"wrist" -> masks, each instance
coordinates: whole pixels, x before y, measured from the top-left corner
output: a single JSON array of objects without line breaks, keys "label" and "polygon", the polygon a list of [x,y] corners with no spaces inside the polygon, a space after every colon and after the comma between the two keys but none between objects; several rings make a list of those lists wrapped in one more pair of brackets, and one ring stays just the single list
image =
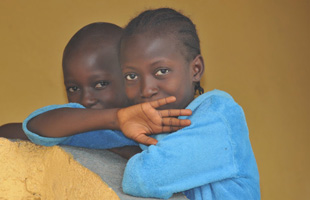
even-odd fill
[{"label": "wrist", "polygon": [[122,119],[124,118],[122,118],[124,111],[124,109],[123,108],[120,108],[116,109],[116,117],[115,124],[119,131],[120,130],[121,130],[122,123]]},{"label": "wrist", "polygon": [[115,115],[114,113],[115,117],[113,118],[116,120],[113,120],[114,124],[116,130],[121,130],[120,124],[119,113],[121,109],[119,108],[115,108],[117,109],[113,109],[115,110]]},{"label": "wrist", "polygon": [[90,130],[110,129],[111,130],[120,130],[119,125],[119,123],[117,115],[119,108],[114,108],[110,109],[88,109],[89,113],[90,113],[86,119],[91,122],[90,128],[92,129]]},{"label": "wrist", "polygon": [[121,108],[115,108],[111,109],[106,109],[102,110],[104,111],[103,117],[104,115],[104,119],[101,120],[105,120],[103,121],[108,122],[108,127],[103,127],[104,129],[109,128],[107,129],[117,130],[121,130],[119,124],[120,124],[119,122],[118,113],[120,109]]}]

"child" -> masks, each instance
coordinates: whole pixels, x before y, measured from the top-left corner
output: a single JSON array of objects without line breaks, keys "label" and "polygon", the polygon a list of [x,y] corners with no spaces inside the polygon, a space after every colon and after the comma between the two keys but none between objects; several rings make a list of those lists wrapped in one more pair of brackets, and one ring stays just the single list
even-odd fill
[{"label": "child", "polygon": [[[64,51],[63,58],[63,70],[68,101],[79,103],[87,108],[91,108],[93,99],[89,98],[96,98],[98,102],[95,107],[118,107],[122,105],[127,105],[127,99],[124,93],[123,83],[118,65],[119,65],[117,55],[117,46],[123,29],[111,23],[94,23],[86,26],[79,30],[69,41]],[[93,97],[86,93],[82,94],[80,90],[83,89],[75,85],[71,86],[74,82],[78,83],[80,87],[86,87],[90,85],[87,81],[87,79],[92,80],[94,76],[103,76],[104,73],[110,73],[113,80],[112,88],[106,86],[107,82],[98,82],[96,86],[97,90]],[[0,136],[13,139],[28,139],[22,129],[22,123],[9,123],[0,127]],[[117,94],[114,90],[120,91]],[[108,88],[108,90],[103,90],[103,88]]]},{"label": "child", "polygon": [[[49,146],[60,144],[90,148],[104,149],[134,145],[138,144],[118,131],[106,130],[101,131],[98,129],[125,129],[128,136],[137,141],[146,144],[156,144],[156,140],[145,135],[145,134],[162,132],[164,130],[169,131],[181,128],[188,124],[190,120],[179,120],[169,116],[189,115],[191,111],[176,110],[162,111],[157,112],[154,108],[174,101],[174,98],[167,98],[148,104],[143,104],[125,109],[110,109],[113,108],[121,108],[129,105],[125,94],[122,75],[118,60],[118,43],[121,33],[121,28],[111,24],[94,23],[83,28],[75,34],[69,42],[64,51],[63,60],[63,68],[65,85],[67,89],[67,94],[69,102],[77,102],[63,105],[54,105],[42,108],[34,112],[24,121],[23,128],[25,132],[31,141],[37,144]],[[78,134],[82,132],[88,133]]]},{"label": "child", "polygon": [[122,70],[125,77],[126,92],[130,102],[134,104],[151,101],[168,96],[175,96],[177,101],[163,107],[167,109],[180,109],[187,108],[192,110],[192,115],[188,117],[183,117],[191,120],[191,125],[165,136],[157,134],[158,143],[145,148],[143,152],[135,155],[128,161],[123,178],[123,191],[131,195],[145,197],[168,198],[174,193],[182,191],[191,200],[231,199],[245,200],[260,199],[259,175],[255,159],[249,139],[247,126],[242,108],[236,103],[230,95],[222,91],[214,90],[201,95],[194,99],[195,90],[204,93],[199,83],[204,70],[204,65],[200,50],[199,39],[196,32],[195,26],[190,19],[172,9],[166,8],[144,11],[135,18],[126,26],[121,40],[120,59]]},{"label": "child", "polygon": [[[92,23],[80,29],[70,40],[66,46],[63,55],[63,67],[64,81],[69,102],[73,102],[78,103],[87,108],[106,108],[126,106],[128,104],[122,80],[123,80],[119,66],[118,57],[118,46],[120,38],[123,29],[111,23]],[[103,148],[100,141],[110,139],[111,143],[109,146],[103,146],[107,148],[113,147],[113,143],[128,145],[127,147],[111,149],[114,152],[128,158],[134,154],[141,151],[137,144],[125,137],[120,132],[113,138],[105,138],[96,134],[82,134],[57,144],[63,144],[91,148]],[[0,136],[15,139],[28,139],[22,129],[22,123],[12,123],[4,125],[0,129]]]}]

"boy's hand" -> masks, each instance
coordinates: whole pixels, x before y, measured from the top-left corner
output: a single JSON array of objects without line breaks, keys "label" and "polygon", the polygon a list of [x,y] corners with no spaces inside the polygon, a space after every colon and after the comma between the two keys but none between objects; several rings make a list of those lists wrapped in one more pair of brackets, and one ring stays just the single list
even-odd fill
[{"label": "boy's hand", "polygon": [[188,116],[192,114],[192,111],[188,109],[179,109],[159,110],[155,110],[160,106],[174,102],[176,98],[172,96],[170,97],[164,98],[150,102],[143,103],[132,106],[118,110],[118,116],[119,124],[120,128],[126,137],[130,138],[138,142],[146,145],[157,144],[157,140],[146,135],[175,131],[180,129],[191,124],[190,119],[179,119],[174,117],[181,116]]}]

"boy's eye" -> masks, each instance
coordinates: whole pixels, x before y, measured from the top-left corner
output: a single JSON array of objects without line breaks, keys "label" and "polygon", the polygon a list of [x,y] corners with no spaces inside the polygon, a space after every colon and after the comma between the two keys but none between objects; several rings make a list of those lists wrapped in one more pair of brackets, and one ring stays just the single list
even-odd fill
[{"label": "boy's eye", "polygon": [[126,80],[135,80],[139,77],[135,74],[131,73],[132,74],[128,74],[125,76]]},{"label": "boy's eye", "polygon": [[98,89],[105,88],[108,84],[109,86],[109,82],[103,81],[99,81],[99,82],[95,84],[95,88]]},{"label": "boy's eye", "polygon": [[73,87],[69,87],[68,86],[67,91],[71,93],[81,90],[76,86],[71,86]]},{"label": "boy's eye", "polygon": [[160,69],[154,74],[157,76],[165,75],[169,73],[171,71],[168,69]]}]

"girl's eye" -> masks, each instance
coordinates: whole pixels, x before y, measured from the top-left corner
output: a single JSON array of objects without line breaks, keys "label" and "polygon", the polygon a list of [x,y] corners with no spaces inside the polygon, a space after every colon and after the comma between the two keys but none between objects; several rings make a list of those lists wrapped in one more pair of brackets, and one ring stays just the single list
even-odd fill
[{"label": "girl's eye", "polygon": [[73,87],[68,87],[67,90],[68,92],[73,93],[80,90],[77,86],[71,86]]},{"label": "girl's eye", "polygon": [[165,75],[169,73],[171,71],[168,69],[160,69],[154,74],[157,76]]},{"label": "girl's eye", "polygon": [[101,82],[96,83],[95,88],[98,89],[104,88],[109,85],[109,82],[103,81],[99,81]]},{"label": "girl's eye", "polygon": [[135,74],[131,73],[132,74],[128,74],[125,76],[126,80],[135,80],[139,77]]}]

